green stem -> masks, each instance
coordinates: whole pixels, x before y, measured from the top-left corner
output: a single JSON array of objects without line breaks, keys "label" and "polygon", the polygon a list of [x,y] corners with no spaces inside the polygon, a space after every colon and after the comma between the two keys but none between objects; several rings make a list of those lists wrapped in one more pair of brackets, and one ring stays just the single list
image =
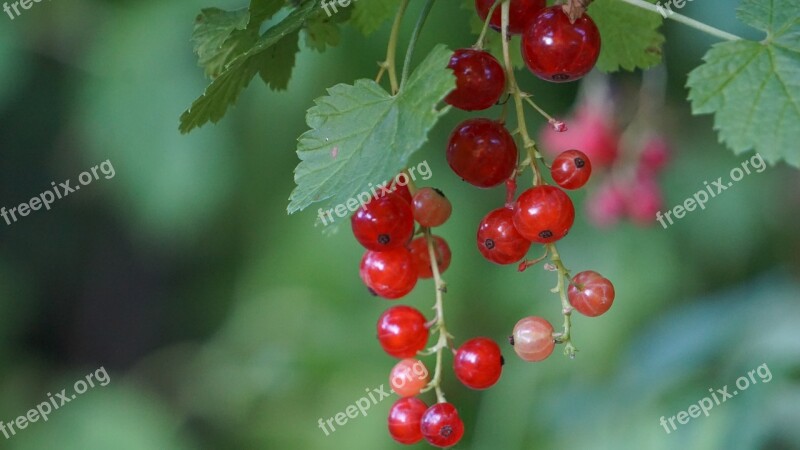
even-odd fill
[{"label": "green stem", "polygon": [[568,300],[567,291],[569,284],[569,271],[564,265],[562,261],[555,245],[553,243],[545,245],[550,254],[551,260],[556,267],[558,274],[558,281],[557,286],[554,292],[557,291],[560,297],[562,306],[562,312],[564,320],[563,325],[563,331],[554,336],[557,342],[565,344],[564,353],[571,358],[575,358],[575,352],[578,351],[572,343],[571,330],[571,315],[573,309]]},{"label": "green stem", "polygon": [[490,22],[495,10],[500,4],[502,0],[496,0],[490,8],[484,21],[483,27],[479,37],[474,47],[474,48],[479,50],[483,49],[484,42],[485,38]]},{"label": "green stem", "polygon": [[382,69],[388,71],[392,93],[393,95],[398,93],[399,88],[396,70],[396,57],[397,43],[402,19],[409,4],[409,0],[403,0],[396,14],[392,28],[388,45],[386,59],[382,65]]},{"label": "green stem", "polygon": [[535,186],[541,184],[543,180],[536,160],[539,156],[536,150],[534,141],[529,136],[525,119],[522,93],[518,86],[515,76],[513,64],[511,60],[508,41],[509,36],[508,32],[509,14],[509,0],[503,0],[501,9],[502,25],[502,46],[507,78],[510,92],[514,99],[518,124],[517,125],[523,141],[524,148],[528,155],[530,160],[531,166],[535,176],[534,181]]},{"label": "green stem", "polygon": [[666,18],[671,19],[721,39],[730,41],[741,40],[742,38],[727,32],[718,29],[670,10],[664,10],[654,5],[643,0],[620,0],[622,1],[646,10],[663,15],[661,11],[666,11]]},{"label": "green stem", "polygon": [[437,343],[434,347],[436,354],[436,365],[433,378],[426,389],[435,389],[438,403],[443,403],[447,401],[441,388],[442,368],[442,354],[443,350],[450,347],[450,336],[445,326],[443,302],[443,295],[446,290],[446,285],[441,276],[438,266],[438,261],[435,250],[435,243],[430,228],[423,228],[427,243],[436,292],[436,302],[435,306],[436,316],[436,321],[432,329],[439,333]]},{"label": "green stem", "polygon": [[427,0],[421,12],[411,37],[406,54],[402,72],[402,75],[400,85],[401,89],[407,79],[410,69],[412,57],[420,34],[426,20],[433,6],[434,0]]}]

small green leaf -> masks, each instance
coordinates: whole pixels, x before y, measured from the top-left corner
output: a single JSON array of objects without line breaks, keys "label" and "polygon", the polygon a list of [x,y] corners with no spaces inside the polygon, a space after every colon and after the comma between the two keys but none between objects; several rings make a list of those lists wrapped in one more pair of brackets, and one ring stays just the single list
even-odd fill
[{"label": "small green leaf", "polygon": [[[263,34],[250,49],[233,59],[207,88],[201,97],[195,100],[190,108],[181,115],[179,128],[182,133],[186,133],[209,122],[216,123],[225,115],[229,106],[236,102],[240,94],[249,84],[254,76],[259,73],[271,86],[280,88],[285,86],[288,79],[280,68],[265,68],[264,64],[281,64],[294,65],[294,54],[291,50],[296,47],[296,33],[312,15],[317,14],[320,0],[305,0],[283,20]],[[272,47],[288,36],[295,41],[293,46],[288,43],[278,51],[269,52]],[[284,60],[277,60],[276,56],[282,56]]]},{"label": "small green leaf", "polygon": [[602,42],[600,55],[595,67],[605,72],[614,72],[620,69],[631,71],[637,68],[645,69],[659,64],[662,59],[662,46],[665,40],[664,36],[658,30],[663,21],[663,17],[659,14],[645,10],[618,0],[595,0],[588,9],[588,14],[595,22],[600,32]]},{"label": "small green leaf", "polygon": [[198,57],[198,64],[204,68],[207,76],[214,78],[219,75],[229,61],[248,49],[255,41],[256,37],[244,31],[249,19],[248,11],[244,9],[233,11],[226,11],[216,8],[208,8],[201,11],[196,20],[195,27],[192,38],[195,44],[194,50]]},{"label": "small green leaf", "polygon": [[719,139],[736,153],[742,153],[753,149],[771,163],[783,161],[800,168],[800,151],[797,146],[800,141],[800,19],[797,14],[800,9],[800,0],[743,0],[737,16],[744,22],[766,32],[768,37],[762,42],[740,40],[716,44],[704,57],[704,63],[690,73],[687,84],[694,114],[715,113],[714,128],[719,131]]},{"label": "small green leaf", "polygon": [[325,17],[321,15],[316,18],[308,21],[305,28],[306,46],[320,52],[325,51],[328,46],[333,47],[337,46],[341,40],[341,34],[338,25]]},{"label": "small green leaf", "polygon": [[365,35],[369,35],[378,29],[388,20],[393,17],[400,4],[400,0],[360,0],[354,3],[354,10],[352,16],[352,24]]},{"label": "small green leaf", "polygon": [[299,30],[297,30],[282,39],[274,45],[258,55],[256,65],[260,66],[259,74],[264,82],[273,90],[285,90],[288,86],[289,81],[295,64],[295,57],[299,50],[298,44],[299,36]]},{"label": "small green leaf", "polygon": [[301,161],[295,171],[296,188],[291,195],[288,210],[290,214],[304,209],[315,202],[326,201],[330,205],[340,204],[367,190],[369,183],[378,184],[393,177],[408,164],[409,157],[426,142],[428,132],[449,108],[435,109],[455,84],[455,77],[446,67],[452,52],[443,45],[438,45],[412,74],[396,96],[392,96],[373,80],[363,79],[356,81],[354,85],[339,84],[329,89],[327,95],[317,99],[307,115],[307,122],[311,129],[300,136],[297,153]]}]

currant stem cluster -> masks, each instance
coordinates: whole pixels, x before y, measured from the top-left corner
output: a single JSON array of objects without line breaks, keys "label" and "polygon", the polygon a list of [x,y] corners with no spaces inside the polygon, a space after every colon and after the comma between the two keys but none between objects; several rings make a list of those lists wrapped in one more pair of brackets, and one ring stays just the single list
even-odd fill
[{"label": "currant stem cluster", "polygon": [[[525,162],[530,165],[534,176],[533,185],[538,186],[545,185],[539,165],[539,161],[544,162],[542,155],[537,151],[535,142],[528,133],[524,111],[524,99],[529,100],[531,104],[535,105],[530,99],[530,95],[521,91],[517,83],[512,62],[510,56],[508,41],[509,8],[510,0],[503,0],[501,5],[502,43],[503,54],[508,84],[509,93],[514,99],[517,121],[518,131],[522,139],[524,148],[527,156]],[[555,244],[546,244],[546,251],[545,256],[549,254],[558,274],[558,283],[553,292],[558,293],[561,299],[562,312],[564,319],[563,332],[553,334],[556,341],[565,345],[564,353],[573,359],[577,350],[572,342],[571,329],[571,318],[572,308],[567,297],[567,289],[569,285],[569,270],[564,266]],[[553,119],[537,106],[533,106],[549,120]]]}]

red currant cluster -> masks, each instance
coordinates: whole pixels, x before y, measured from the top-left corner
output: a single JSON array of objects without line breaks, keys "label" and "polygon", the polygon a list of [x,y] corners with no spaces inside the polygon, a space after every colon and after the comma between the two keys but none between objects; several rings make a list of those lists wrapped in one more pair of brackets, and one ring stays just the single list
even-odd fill
[{"label": "red currant cluster", "polygon": [[[551,355],[556,343],[565,343],[571,356],[575,350],[570,341],[569,317],[573,308],[590,317],[607,312],[615,297],[612,283],[594,272],[583,272],[566,282],[570,275],[561,262],[554,243],[564,237],[573,225],[576,210],[564,189],[579,189],[587,183],[593,170],[589,157],[579,150],[567,150],[554,159],[550,172],[556,187],[545,182],[539,170],[538,160],[544,161],[528,135],[521,112],[523,97],[538,109],[527,94],[520,93],[508,57],[508,39],[503,39],[505,67],[478,43],[475,48],[456,50],[448,66],[456,75],[456,87],[444,101],[464,111],[482,111],[496,104],[505,92],[515,96],[520,131],[509,132],[503,119],[474,118],[459,124],[449,138],[445,159],[456,174],[479,189],[507,185],[506,205],[492,211],[481,221],[477,236],[478,249],[485,258],[497,264],[514,264],[523,259],[534,243],[544,245],[545,255],[534,262],[523,261],[520,271],[540,261],[549,254],[558,271],[566,329],[559,333],[543,318],[529,317],[518,322],[510,339],[518,355],[528,361],[540,361]],[[434,278],[436,290],[435,318],[429,320],[417,309],[405,305],[391,307],[380,316],[377,326],[378,341],[386,353],[400,360],[389,373],[393,390],[401,397],[391,408],[387,422],[391,436],[400,443],[412,444],[424,439],[438,448],[456,445],[464,434],[464,425],[455,407],[446,401],[441,388],[442,353],[446,348],[454,353],[454,375],[467,387],[478,390],[488,389],[499,381],[504,361],[499,345],[487,337],[472,338],[456,348],[445,326],[443,300],[446,287],[441,275],[450,265],[451,253],[446,241],[430,232],[449,218],[453,207],[440,191],[428,187],[416,191],[413,186],[370,201],[352,216],[352,229],[357,240],[367,249],[360,266],[360,277],[373,294],[389,299],[398,299],[412,291],[419,278]],[[550,81],[560,82],[578,79],[592,69],[599,53],[600,39],[592,20],[584,14],[572,22],[561,7],[545,8],[545,0],[476,0],[477,11],[489,27],[523,35],[523,55],[533,74]],[[528,164],[534,172],[534,185],[515,199],[517,180]],[[432,379],[418,356],[436,354],[436,365]],[[437,402],[430,407],[417,395],[435,389]],[[521,166],[515,136],[521,134],[527,158]],[[436,344],[426,349],[431,334],[439,335]],[[551,119],[555,129],[567,128]]]},{"label": "red currant cluster", "polygon": [[[567,150],[557,156],[550,167],[551,177],[557,186],[546,184],[539,171],[537,160],[544,161],[527,134],[521,112],[522,94],[518,89],[508,58],[508,42],[504,39],[506,69],[489,53],[478,48],[455,51],[449,65],[456,75],[456,89],[445,99],[449,104],[466,111],[484,110],[497,103],[505,91],[515,94],[520,130],[528,156],[526,162],[518,168],[518,149],[513,136],[501,121],[484,118],[469,119],[458,125],[450,136],[446,156],[451,169],[465,181],[480,188],[488,188],[507,183],[506,204],[488,213],[479,224],[477,235],[478,250],[488,260],[497,264],[513,264],[523,259],[534,243],[545,246],[545,255],[534,261],[525,261],[520,266],[520,271],[541,261],[550,253],[555,266],[551,268],[559,273],[559,291],[562,295],[565,330],[556,334],[553,326],[540,317],[527,317],[518,322],[510,339],[518,355],[526,361],[539,361],[551,355],[556,343],[566,343],[566,353],[572,356],[575,350],[570,339],[570,313],[573,308],[588,316],[597,316],[609,310],[614,298],[614,289],[610,282],[595,272],[582,272],[566,283],[569,274],[561,261],[554,243],[566,236],[574,222],[575,209],[564,189],[570,190],[582,188],[592,175],[592,165],[588,156],[579,150]],[[540,78],[556,82],[571,81],[582,77],[592,69],[599,54],[600,36],[592,20],[585,13],[572,22],[561,5],[547,8],[542,0],[511,0],[504,11],[496,9],[500,3],[493,0],[475,0],[478,13],[484,20],[492,14],[488,25],[510,34],[522,34],[522,52],[528,68]],[[534,171],[534,185],[515,199],[516,179],[528,163]],[[554,130],[563,132],[567,127],[545,114]],[[543,113],[526,95],[526,100]]]},{"label": "red currant cluster", "polygon": [[[386,299],[398,299],[412,291],[419,278],[437,278],[437,318],[429,323],[419,310],[409,306],[394,306],[385,311],[378,320],[377,331],[379,343],[388,355],[401,359],[390,372],[390,382],[395,392],[401,397],[391,408],[388,421],[390,434],[396,441],[406,444],[413,444],[424,438],[433,445],[445,448],[454,445],[463,437],[464,426],[454,406],[446,402],[440,388],[441,353],[444,348],[452,348],[452,338],[444,327],[441,293],[444,288],[439,276],[450,266],[451,252],[445,239],[431,234],[431,229],[445,223],[451,215],[452,206],[440,190],[425,187],[415,192],[413,196],[407,188],[401,188],[385,196],[374,198],[355,213],[351,220],[353,232],[356,238],[367,250],[361,262],[360,273],[362,279],[371,292]],[[476,338],[465,343],[456,353],[454,368],[457,377],[466,385],[475,389],[485,389],[496,383],[500,376],[503,361],[499,347],[492,339]],[[440,342],[427,352],[437,354],[437,365],[434,381],[429,383],[428,371],[422,362],[412,358],[425,350],[432,329],[440,335]],[[417,397],[425,388],[436,389],[439,402],[430,407]],[[419,223],[421,236],[414,239],[414,222]]]}]

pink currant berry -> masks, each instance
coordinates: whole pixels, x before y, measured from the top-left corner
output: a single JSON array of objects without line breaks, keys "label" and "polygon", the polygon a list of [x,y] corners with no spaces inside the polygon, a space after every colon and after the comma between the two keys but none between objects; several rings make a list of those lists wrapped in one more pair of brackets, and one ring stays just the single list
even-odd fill
[{"label": "pink currant berry", "polygon": [[555,346],[555,341],[553,337],[554,329],[552,325],[545,319],[538,317],[527,317],[522,319],[515,325],[511,341],[515,351],[521,359],[530,362],[536,362],[544,360],[552,354]]}]

